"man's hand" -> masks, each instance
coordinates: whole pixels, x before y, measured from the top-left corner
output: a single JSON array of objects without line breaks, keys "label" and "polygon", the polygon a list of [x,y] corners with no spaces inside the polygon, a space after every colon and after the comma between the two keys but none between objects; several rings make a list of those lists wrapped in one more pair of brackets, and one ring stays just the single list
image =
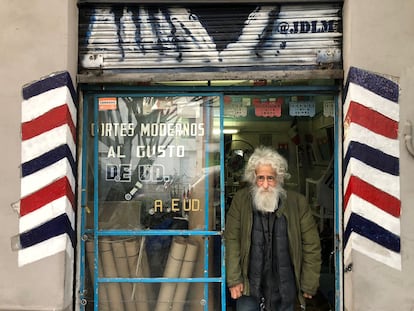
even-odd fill
[{"label": "man's hand", "polygon": [[234,286],[229,288],[231,294],[231,298],[236,299],[237,299],[242,296],[243,292],[243,283],[240,283]]},{"label": "man's hand", "polygon": [[303,293],[303,297],[307,299],[311,299],[314,297],[312,295],[307,293]]}]

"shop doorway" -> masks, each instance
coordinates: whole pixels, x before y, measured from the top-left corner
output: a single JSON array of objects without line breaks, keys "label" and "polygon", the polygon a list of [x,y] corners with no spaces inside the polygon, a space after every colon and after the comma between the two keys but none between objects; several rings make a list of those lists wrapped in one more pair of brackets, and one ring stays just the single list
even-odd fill
[{"label": "shop doorway", "polygon": [[243,186],[240,179],[244,164],[255,147],[262,145],[275,147],[288,161],[291,178],[285,186],[304,195],[313,210],[319,229],[323,251],[323,262],[320,293],[316,310],[334,310],[336,301],[335,291],[338,272],[333,258],[339,256],[334,251],[336,225],[336,208],[334,202],[335,178],[334,174],[337,134],[335,129],[336,86],[313,88],[271,88],[195,87],[146,87],[106,88],[105,92],[93,87],[83,89],[82,164],[82,205],[80,239],[80,292],[81,310],[168,310],[172,309],[183,311],[232,310],[233,302],[228,297],[225,283],[224,244],[222,237],[225,227],[225,214],[235,191]]},{"label": "shop doorway", "polygon": [[[285,183],[285,188],[303,194],[312,210],[319,230],[322,249],[322,268],[320,282],[320,288],[315,298],[308,302],[308,310],[335,310],[335,254],[334,237],[335,227],[334,216],[335,212],[334,197],[335,188],[334,171],[335,143],[335,120],[334,115],[335,95],[311,95],[304,93],[289,95],[284,95],[280,93],[246,93],[225,96],[224,115],[224,126],[226,198],[226,212],[230,205],[234,194],[241,188],[246,186],[243,181],[244,165],[256,147],[261,146],[271,147],[279,152],[288,161],[290,177]],[[228,299],[228,310],[235,310],[234,306],[235,302]]]}]

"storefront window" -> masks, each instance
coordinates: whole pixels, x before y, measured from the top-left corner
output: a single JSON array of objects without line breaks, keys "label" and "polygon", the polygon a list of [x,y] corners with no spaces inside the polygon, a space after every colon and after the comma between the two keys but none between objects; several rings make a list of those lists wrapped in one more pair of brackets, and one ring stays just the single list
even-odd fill
[{"label": "storefront window", "polygon": [[[220,292],[222,281],[220,239],[224,216],[220,208],[223,194],[220,170],[220,96],[189,95],[137,96],[100,95],[88,97],[85,104],[88,112],[85,121],[85,149],[84,181],[85,185],[84,202],[84,221],[85,259],[88,264],[85,268],[85,304],[91,309],[93,305],[100,310],[181,310],[185,307],[189,310],[212,310],[214,305],[220,305]],[[98,290],[99,302],[93,301],[96,286]],[[115,282],[110,278],[125,278]]]},{"label": "storefront window", "polygon": [[139,88],[111,93],[95,90],[85,94],[84,99],[82,194],[81,292],[82,310],[185,311],[235,310],[235,301],[228,296],[225,279],[224,248],[225,215],[236,192],[247,185],[243,179],[244,167],[255,148],[262,145],[274,148],[288,161],[290,177],[284,184],[285,188],[304,195],[314,215],[319,231],[322,248],[321,284],[315,301],[331,306],[335,304],[335,286],[334,237],[336,231],[334,194],[339,188],[335,186],[334,162],[337,145],[335,127],[337,99],[335,85],[321,85],[316,88],[311,86],[277,88],[229,89],[212,88],[186,93],[191,87],[173,89],[179,94],[174,94],[163,86],[157,95],[147,94],[145,89]]}]

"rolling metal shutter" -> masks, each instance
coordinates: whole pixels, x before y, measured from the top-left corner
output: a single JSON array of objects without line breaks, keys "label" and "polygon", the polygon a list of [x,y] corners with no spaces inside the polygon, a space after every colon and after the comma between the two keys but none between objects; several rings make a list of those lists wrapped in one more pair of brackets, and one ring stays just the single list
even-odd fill
[{"label": "rolling metal shutter", "polygon": [[113,71],[120,72],[197,72],[291,70],[326,70],[342,68],[342,28],[341,5],[337,3],[317,4],[273,4],[259,5],[229,3],[223,4],[198,5],[194,4],[180,5],[114,4],[80,5],[79,48],[80,73]]}]

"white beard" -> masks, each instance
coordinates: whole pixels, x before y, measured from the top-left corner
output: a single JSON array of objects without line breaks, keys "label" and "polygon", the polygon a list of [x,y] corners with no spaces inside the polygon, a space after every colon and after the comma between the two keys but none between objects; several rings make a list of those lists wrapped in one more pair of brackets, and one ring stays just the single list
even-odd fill
[{"label": "white beard", "polygon": [[279,198],[285,195],[285,190],[279,185],[276,187],[269,187],[266,192],[263,188],[253,185],[252,188],[252,193],[253,197],[254,205],[257,210],[261,212],[274,212],[278,207]]}]

